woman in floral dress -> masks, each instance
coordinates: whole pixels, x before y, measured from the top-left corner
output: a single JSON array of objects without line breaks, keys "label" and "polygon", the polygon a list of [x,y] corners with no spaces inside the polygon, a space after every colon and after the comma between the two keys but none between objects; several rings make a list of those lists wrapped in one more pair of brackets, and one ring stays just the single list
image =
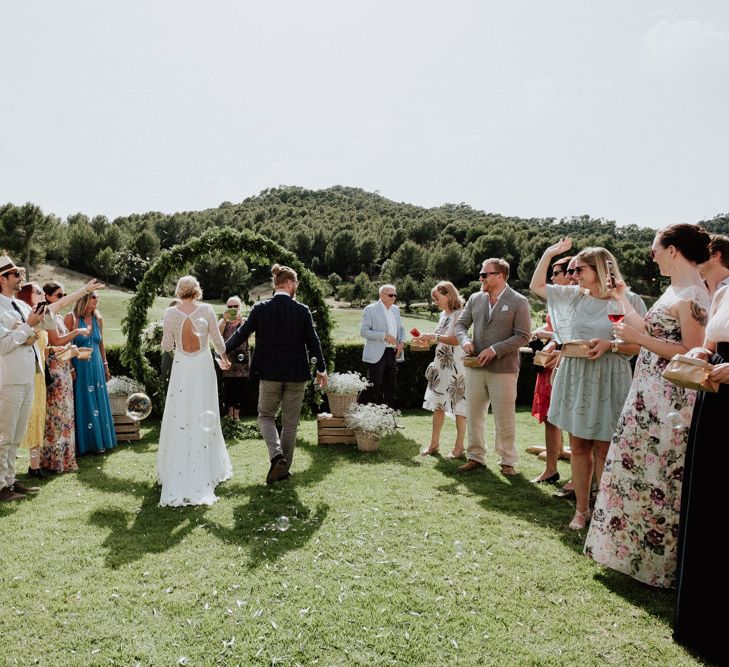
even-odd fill
[{"label": "woman in floral dress", "polygon": [[103,285],[93,280],[71,295],[66,295],[61,284],[54,281],[44,284],[43,290],[56,324],[56,331],[49,331],[49,352],[47,364],[51,381],[46,388],[46,415],[44,436],[40,456],[41,469],[58,473],[78,470],[75,455],[75,431],[73,373],[71,361],[58,356],[77,335],[88,335],[88,328],[77,328],[69,332],[60,314],[62,309],[74,303],[86,294],[94,290],[103,289]]},{"label": "woman in floral dress", "polygon": [[709,305],[709,295],[695,266],[708,259],[709,234],[694,225],[678,224],[659,231],[652,245],[651,255],[662,275],[670,277],[672,283],[643,319],[633,313],[621,284],[617,287],[627,314],[624,323],[615,326],[615,332],[624,341],[641,345],[633,381],[610,446],[585,547],[585,553],[602,564],[627,574],[652,586],[673,587],[675,578],[681,489],[688,430],[674,423],[680,419],[686,427],[690,423],[696,392],[678,387],[662,378],[662,373],[671,358],[702,344]]},{"label": "woman in floral dress", "polygon": [[432,432],[430,445],[420,453],[424,455],[434,455],[439,451],[440,435],[446,414],[455,417],[457,435],[455,445],[447,457],[453,459],[461,457],[464,452],[464,441],[466,425],[465,379],[463,365],[464,353],[454,333],[454,328],[463,307],[463,302],[454,285],[447,281],[441,281],[431,291],[435,304],[442,310],[438,325],[434,333],[421,334],[419,339],[423,341],[436,341],[435,358],[426,371],[427,386],[422,407],[433,412]]}]

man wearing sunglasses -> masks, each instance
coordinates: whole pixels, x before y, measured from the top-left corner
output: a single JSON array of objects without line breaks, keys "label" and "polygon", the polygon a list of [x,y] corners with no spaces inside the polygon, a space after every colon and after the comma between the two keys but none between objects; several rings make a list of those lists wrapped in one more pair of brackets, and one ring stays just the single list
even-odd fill
[{"label": "man wearing sunglasses", "polygon": [[24,302],[14,297],[22,287],[25,269],[16,266],[9,256],[4,255],[0,257],[0,478],[0,501],[22,500],[26,493],[39,489],[27,487],[15,479],[15,462],[17,449],[25,434],[33,401],[35,372],[43,372],[40,364],[41,354],[35,343],[33,328],[43,320],[45,307],[40,305],[33,310]]},{"label": "man wearing sunglasses", "polygon": [[[515,442],[515,409],[517,382],[520,362],[519,348],[528,342],[531,329],[531,315],[527,299],[509,287],[507,283],[510,268],[508,262],[499,258],[491,258],[484,262],[480,271],[481,291],[470,297],[455,327],[455,333],[466,355],[477,356],[479,368],[465,368],[468,430],[467,463],[459,467],[459,472],[466,473],[485,466],[484,418],[491,404],[495,425],[495,451],[499,455],[502,475],[511,476],[516,474],[515,466],[518,458]],[[468,332],[472,325],[473,329],[471,337]]]},{"label": "man wearing sunglasses", "polygon": [[386,284],[379,288],[379,300],[364,307],[360,332],[365,341],[362,360],[368,365],[368,379],[372,385],[367,391],[363,392],[360,398],[361,402],[383,403],[393,408],[396,408],[397,374],[397,361],[402,359],[405,334],[398,307],[395,305],[397,293],[394,285]]}]

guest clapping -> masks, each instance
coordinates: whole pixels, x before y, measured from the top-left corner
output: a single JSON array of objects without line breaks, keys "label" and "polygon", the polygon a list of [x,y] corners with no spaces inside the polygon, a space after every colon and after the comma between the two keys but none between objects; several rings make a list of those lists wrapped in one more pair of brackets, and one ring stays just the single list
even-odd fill
[{"label": "guest clapping", "polygon": [[439,322],[434,333],[423,333],[419,338],[424,341],[433,341],[437,344],[434,361],[429,365],[426,372],[427,386],[424,399],[423,408],[433,411],[432,431],[430,445],[420,453],[426,455],[435,455],[439,450],[441,432],[446,414],[456,418],[456,442],[447,457],[453,459],[460,458],[464,452],[464,440],[466,425],[466,404],[463,359],[464,353],[455,334],[455,326],[463,307],[463,301],[452,282],[442,281],[435,286],[431,293],[433,300],[441,311]]}]

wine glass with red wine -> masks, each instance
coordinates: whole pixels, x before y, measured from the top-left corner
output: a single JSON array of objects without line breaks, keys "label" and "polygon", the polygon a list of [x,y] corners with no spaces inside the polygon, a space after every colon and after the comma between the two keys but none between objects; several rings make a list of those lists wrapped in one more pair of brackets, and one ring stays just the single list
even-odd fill
[{"label": "wine glass with red wine", "polygon": [[[614,324],[622,322],[625,316],[625,309],[623,304],[620,300],[614,299],[609,299],[607,305],[607,311],[608,319]],[[611,342],[618,343],[624,342],[613,335],[613,341]]]}]

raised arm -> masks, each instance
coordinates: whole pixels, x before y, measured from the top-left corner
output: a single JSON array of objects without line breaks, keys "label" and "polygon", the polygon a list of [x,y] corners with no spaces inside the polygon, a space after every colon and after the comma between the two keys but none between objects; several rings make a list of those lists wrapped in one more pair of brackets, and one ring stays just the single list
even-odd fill
[{"label": "raised arm", "polygon": [[54,313],[59,313],[66,307],[74,304],[85,295],[92,292],[105,289],[105,284],[99,282],[94,278],[83,287],[71,294],[66,295],[57,301],[47,306],[50,311]]},{"label": "raised arm", "polygon": [[547,297],[547,272],[553,258],[568,251],[572,248],[572,242],[570,237],[565,237],[560,239],[557,243],[547,248],[537,264],[530,284],[530,288],[537,296],[546,301]]}]

